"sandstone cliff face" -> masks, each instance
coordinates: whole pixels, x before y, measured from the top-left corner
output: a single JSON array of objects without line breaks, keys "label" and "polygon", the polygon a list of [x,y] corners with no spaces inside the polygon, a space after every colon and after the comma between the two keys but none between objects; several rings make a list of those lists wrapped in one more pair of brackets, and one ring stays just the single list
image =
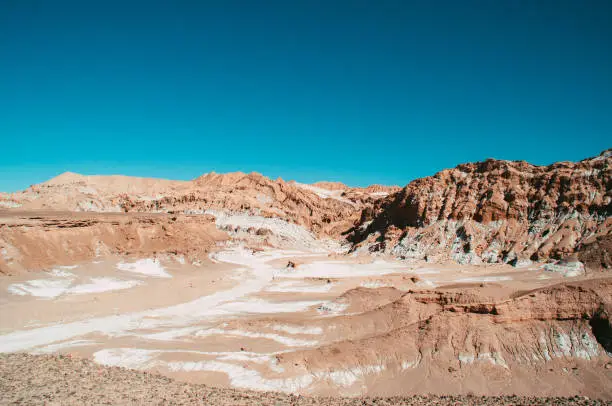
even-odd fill
[{"label": "sandstone cliff face", "polygon": [[132,255],[141,257],[154,256],[158,254],[168,254],[181,256],[190,262],[207,260],[208,254],[218,241],[223,241],[229,237],[223,232],[216,229],[212,216],[202,216],[134,214],[69,213],[37,212],[33,214],[26,212],[13,212],[7,215],[0,212],[0,275],[33,270],[40,270],[59,265],[68,265],[113,255]]},{"label": "sandstone cliff face", "polygon": [[355,245],[355,249],[383,250],[405,258],[430,259],[450,258],[462,263],[495,262],[511,262],[519,264],[534,260],[567,258],[576,252],[591,268],[612,267],[606,247],[610,245],[610,234],[612,227],[612,150],[607,150],[597,157],[577,162],[560,162],[545,167],[535,166],[522,161],[515,162],[494,160],[459,165],[455,168],[442,171],[433,176],[413,181],[400,191],[363,211],[360,221],[351,231],[349,238]]}]

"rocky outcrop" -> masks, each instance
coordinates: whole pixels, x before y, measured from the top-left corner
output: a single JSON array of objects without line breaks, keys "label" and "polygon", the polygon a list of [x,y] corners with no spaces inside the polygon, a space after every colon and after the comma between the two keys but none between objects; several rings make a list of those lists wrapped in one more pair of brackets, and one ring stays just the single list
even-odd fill
[{"label": "rocky outcrop", "polygon": [[352,188],[337,182],[320,182],[310,185],[279,179],[273,180],[256,173],[205,174],[191,181],[177,181],[119,176],[89,176],[67,173],[18,193],[0,195],[0,208],[32,210],[59,210],[97,212],[129,212],[189,214],[218,213],[237,213],[266,218],[278,218],[301,227],[318,237],[347,238],[355,251],[382,251],[402,258],[435,261],[453,260],[460,263],[509,263],[518,267],[531,265],[535,261],[564,260],[549,270],[571,275],[584,273],[583,263],[589,269],[607,269],[612,266],[610,256],[612,197],[612,149],[596,157],[575,163],[561,162],[546,166],[535,166],[523,161],[488,160],[483,162],[464,164],[412,182],[402,189],[378,185],[361,188]]},{"label": "rocky outcrop", "polygon": [[405,258],[426,259],[452,259],[460,263],[505,262],[524,263],[528,261],[566,258],[576,254],[594,268],[609,267],[610,260],[606,251],[612,228],[612,150],[607,150],[597,157],[577,162],[561,162],[546,166],[535,166],[523,161],[488,160],[483,162],[464,164],[412,182],[400,191],[363,210],[360,220],[347,235],[355,250],[386,251]]},{"label": "rocky outcrop", "polygon": [[286,182],[282,179],[272,180],[258,173],[245,174],[240,172],[220,174],[212,172],[190,181],[177,181],[119,176],[86,176],[70,173],[63,174],[44,183],[33,186],[22,192],[0,196],[0,207],[18,207],[28,210],[59,210],[97,212],[132,212],[201,214],[208,210],[219,210],[229,212],[280,218],[304,227],[318,236],[330,236],[337,237],[351,226],[359,217],[361,210],[400,188],[376,185],[372,188],[351,188],[339,183],[322,182],[314,185]]},{"label": "rocky outcrop", "polygon": [[[373,375],[389,384],[395,381],[409,393],[426,393],[437,388],[421,387],[437,377],[443,384],[445,393],[464,392],[469,384],[482,393],[504,393],[508,390],[525,390],[532,393],[546,393],[549,381],[565,381],[571,377],[580,388],[590,383],[594,376],[601,376],[604,388],[609,385],[611,376],[603,372],[609,363],[612,346],[612,330],[609,317],[612,310],[612,279],[606,278],[578,282],[564,283],[514,294],[510,298],[489,302],[484,301],[478,294],[447,289],[410,291],[386,305],[356,316],[342,316],[335,319],[330,344],[319,348],[283,354],[278,357],[281,366],[321,375],[325,373],[366,384],[372,384],[367,377]],[[482,381],[479,376],[501,378]],[[583,374],[572,373],[578,366]],[[542,380],[544,370],[549,377]],[[337,336],[342,329],[343,340]]]},{"label": "rocky outcrop", "polygon": [[212,216],[195,216],[156,214],[45,213],[15,212],[0,212],[0,274],[18,273],[23,271],[40,270],[59,265],[70,265],[112,255],[129,255],[144,257],[166,254],[180,256],[191,262],[207,260],[208,254],[218,241],[226,240],[227,235],[215,227]]}]

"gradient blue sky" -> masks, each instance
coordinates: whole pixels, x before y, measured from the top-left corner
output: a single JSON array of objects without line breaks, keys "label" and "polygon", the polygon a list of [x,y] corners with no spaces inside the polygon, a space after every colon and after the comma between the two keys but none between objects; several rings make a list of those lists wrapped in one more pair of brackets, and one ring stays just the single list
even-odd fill
[{"label": "gradient blue sky", "polygon": [[612,145],[612,1],[565,0],[399,1],[322,0],[234,1],[1,0],[0,9],[0,191],[18,190],[68,170],[88,174],[121,174],[188,179],[209,171],[258,171],[270,176],[309,182],[325,179],[343,181],[354,186],[375,183],[406,184],[411,180],[463,162],[489,158],[522,159],[538,164],[589,157]]}]

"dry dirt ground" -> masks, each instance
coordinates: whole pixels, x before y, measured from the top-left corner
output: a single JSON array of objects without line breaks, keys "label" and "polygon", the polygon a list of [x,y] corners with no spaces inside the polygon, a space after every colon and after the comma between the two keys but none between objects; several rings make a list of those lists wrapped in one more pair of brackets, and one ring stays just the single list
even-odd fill
[{"label": "dry dirt ground", "polygon": [[[178,381],[244,390],[275,391],[312,396],[355,396],[463,395],[582,396],[611,399],[612,366],[600,324],[612,290],[610,279],[567,278],[541,269],[519,270],[506,267],[486,267],[410,265],[380,258],[335,257],[313,253],[277,250],[256,251],[226,246],[197,267],[179,255],[158,257],[158,261],[134,262],[130,258],[110,257],[36,273],[7,276],[0,281],[0,352],[61,353],[96,361],[102,372],[105,365],[158,373]],[[34,392],[46,385],[32,383]],[[582,316],[593,317],[593,324]],[[297,265],[287,269],[288,261]]]},{"label": "dry dirt ground", "polygon": [[[163,400],[215,404],[234,404],[240,400],[272,404],[360,404],[367,395],[366,402],[418,404],[425,399],[443,404],[475,404],[476,396],[587,396],[592,399],[612,400],[612,330],[608,319],[612,312],[612,277],[607,273],[588,273],[536,264],[516,268],[501,264],[465,265],[398,260],[388,256],[359,253],[345,254],[338,242],[317,238],[306,229],[277,218],[221,213],[214,215],[18,213],[0,216],[0,284],[0,353],[56,354],[49,358],[30,358],[24,355],[5,356],[0,374],[2,396],[5,401],[44,402],[54,400],[40,396],[57,394],[57,403],[159,403]],[[489,403],[517,403],[514,398],[486,398]],[[78,369],[57,372],[61,365]],[[526,399],[520,404],[533,404],[540,401]],[[57,358],[58,353],[69,354],[71,358]],[[464,398],[440,397],[453,394]]]},{"label": "dry dirt ground", "polygon": [[382,398],[374,397],[347,398],[341,397],[309,397],[288,395],[271,392],[240,391],[179,382],[163,376],[116,367],[103,367],[88,360],[59,355],[32,355],[16,353],[12,354],[0,354],[0,404],[19,404],[23,405],[38,404],[54,405],[113,404],[176,404],[229,405],[374,405],[378,406],[399,405],[603,405],[612,403],[580,397],[564,398],[543,398],[510,396],[496,397],[466,396],[419,396]]}]

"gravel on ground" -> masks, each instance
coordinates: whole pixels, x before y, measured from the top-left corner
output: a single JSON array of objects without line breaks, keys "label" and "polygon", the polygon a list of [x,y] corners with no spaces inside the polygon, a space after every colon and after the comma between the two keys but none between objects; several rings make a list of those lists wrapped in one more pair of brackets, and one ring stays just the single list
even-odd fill
[{"label": "gravel on ground", "polygon": [[210,387],[205,385],[180,382],[160,375],[122,368],[101,366],[89,360],[63,355],[35,355],[17,353],[13,354],[0,354],[0,405],[117,405],[136,404],[159,405],[210,405],[221,406],[228,405],[311,406],[358,406],[424,405],[606,405],[612,402],[593,400],[582,397],[564,398],[544,398],[507,396],[493,397],[471,396],[416,396],[383,398],[379,397],[309,397],[270,392],[259,392]]}]

